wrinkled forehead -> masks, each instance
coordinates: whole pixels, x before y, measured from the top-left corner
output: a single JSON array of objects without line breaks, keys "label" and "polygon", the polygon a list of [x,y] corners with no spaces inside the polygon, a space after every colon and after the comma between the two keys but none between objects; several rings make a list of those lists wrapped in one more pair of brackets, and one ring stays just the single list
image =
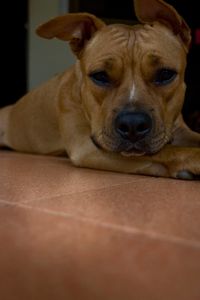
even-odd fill
[{"label": "wrinkled forehead", "polygon": [[97,66],[103,63],[107,64],[112,63],[116,60],[129,63],[137,62],[145,57],[150,60],[159,61],[161,60],[165,63],[180,65],[183,63],[184,56],[186,56],[183,48],[180,42],[168,28],[159,24],[154,24],[154,26],[148,25],[137,25],[133,26],[121,25],[110,25],[97,32],[95,36],[89,42],[84,52],[83,59],[88,66],[91,64]]}]

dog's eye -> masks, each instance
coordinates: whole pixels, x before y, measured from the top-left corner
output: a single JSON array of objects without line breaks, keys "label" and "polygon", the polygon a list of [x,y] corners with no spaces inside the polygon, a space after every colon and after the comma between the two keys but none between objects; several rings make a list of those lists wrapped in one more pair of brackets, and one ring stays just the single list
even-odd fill
[{"label": "dog's eye", "polygon": [[171,83],[175,78],[177,74],[178,73],[174,70],[170,69],[162,69],[158,70],[154,79],[154,83],[157,85],[165,85]]},{"label": "dog's eye", "polygon": [[91,74],[89,74],[90,79],[96,84],[100,86],[110,86],[111,82],[111,81],[108,75],[105,71],[100,71],[96,72],[92,72]]}]

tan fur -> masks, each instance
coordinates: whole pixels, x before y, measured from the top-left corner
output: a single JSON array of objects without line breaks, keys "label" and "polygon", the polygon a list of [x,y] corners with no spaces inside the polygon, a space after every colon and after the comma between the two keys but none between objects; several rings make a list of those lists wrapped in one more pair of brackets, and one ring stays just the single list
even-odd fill
[{"label": "tan fur", "polygon": [[[0,110],[0,145],[4,145],[19,151],[44,154],[60,153],[65,151],[76,166],[86,167],[131,173],[187,179],[191,179],[193,175],[200,175],[200,135],[191,131],[184,122],[181,114],[186,86],[184,82],[184,76],[186,64],[186,58],[191,38],[189,27],[173,8],[161,0],[135,0],[136,11],[138,18],[144,25],[140,24],[135,26],[119,25],[112,25],[106,26],[101,20],[90,14],[70,14],[51,20],[38,28],[37,33],[41,36],[47,38],[56,37],[70,42],[71,47],[78,59],[75,65],[64,73],[57,76],[40,87],[27,94],[14,105]],[[139,152],[134,150],[130,152],[120,150],[122,141],[115,133],[113,126],[116,115],[125,107],[143,110],[151,114],[153,121],[153,128],[149,134],[144,140]],[[152,79],[157,69],[166,67],[177,70],[178,75],[172,82],[164,86],[159,86],[153,83]],[[104,70],[112,80],[112,85],[108,87],[96,85],[89,76],[94,70]],[[94,140],[100,145],[101,150],[94,144]]]}]

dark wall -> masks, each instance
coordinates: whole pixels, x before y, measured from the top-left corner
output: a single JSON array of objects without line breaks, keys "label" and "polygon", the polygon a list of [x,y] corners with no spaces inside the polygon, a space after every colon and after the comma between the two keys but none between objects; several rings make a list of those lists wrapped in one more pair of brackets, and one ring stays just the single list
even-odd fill
[{"label": "dark wall", "polygon": [[27,57],[27,31],[26,27],[27,21],[27,0],[22,0],[18,1],[1,1],[1,51],[2,55],[1,70],[1,94],[0,105],[1,107],[5,105],[10,104],[14,102],[23,95],[26,91],[26,85],[27,73],[26,75],[27,63],[26,59]]}]

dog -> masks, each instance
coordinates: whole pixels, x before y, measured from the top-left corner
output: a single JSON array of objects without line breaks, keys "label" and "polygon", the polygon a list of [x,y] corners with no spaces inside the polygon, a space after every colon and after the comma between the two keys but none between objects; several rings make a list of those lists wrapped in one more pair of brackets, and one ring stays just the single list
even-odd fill
[{"label": "dog", "polygon": [[181,112],[183,104],[186,87],[184,80],[187,54],[189,50],[191,41],[191,32],[185,21],[172,6],[161,0],[134,0],[134,6],[139,23],[133,26],[118,24],[107,25],[100,19],[89,13],[72,13],[57,17],[38,27],[37,34],[41,37],[48,39],[57,38],[64,41],[68,41],[74,54],[77,58],[75,65],[65,72],[56,76],[46,83],[22,97],[16,104],[5,107],[0,110],[0,144],[22,152],[57,155],[65,152],[75,166],[146,175],[184,179],[191,179],[198,178],[200,174],[200,134],[191,131],[184,122]]}]

